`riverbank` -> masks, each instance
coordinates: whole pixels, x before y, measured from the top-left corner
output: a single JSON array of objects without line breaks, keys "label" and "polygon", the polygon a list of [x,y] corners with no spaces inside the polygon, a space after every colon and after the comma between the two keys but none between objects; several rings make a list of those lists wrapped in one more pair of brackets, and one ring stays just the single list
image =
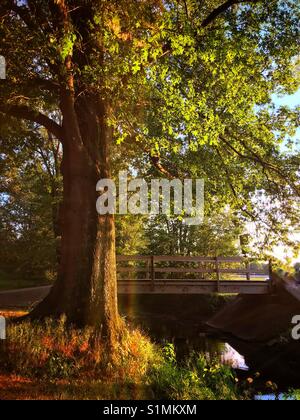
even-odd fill
[{"label": "riverbank", "polygon": [[108,348],[101,341],[96,340],[93,329],[78,330],[68,327],[62,317],[59,322],[49,320],[43,323],[35,323],[25,322],[8,325],[7,340],[0,345],[0,399],[99,399],[118,400],[127,399],[136,400],[153,399],[183,400],[190,399],[200,400],[237,399],[246,399],[247,395],[237,382],[233,370],[214,360],[210,360],[201,354],[194,354],[179,363],[176,357],[175,348],[171,343],[161,347],[155,344],[143,333],[128,326],[124,327],[121,341],[115,349]]}]

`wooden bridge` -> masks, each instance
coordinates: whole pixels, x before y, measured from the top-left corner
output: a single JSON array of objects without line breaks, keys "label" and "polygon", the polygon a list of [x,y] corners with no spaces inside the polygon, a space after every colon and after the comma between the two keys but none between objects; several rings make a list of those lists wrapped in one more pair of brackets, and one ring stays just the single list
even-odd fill
[{"label": "wooden bridge", "polygon": [[[220,257],[216,258],[198,257],[164,256],[117,256],[118,266],[118,294],[207,294],[216,293],[260,295],[270,293],[273,289],[271,262],[259,265],[249,263],[246,259],[235,257]],[[39,302],[49,293],[51,286],[45,286],[32,288],[6,291],[0,291],[0,309],[17,308],[27,308]]]},{"label": "wooden bridge", "polygon": [[209,294],[213,293],[244,294],[267,294],[271,292],[272,288],[272,267],[271,262],[258,265],[250,262],[243,258],[237,257],[193,257],[171,256],[117,256],[118,272],[118,292],[121,294]]}]

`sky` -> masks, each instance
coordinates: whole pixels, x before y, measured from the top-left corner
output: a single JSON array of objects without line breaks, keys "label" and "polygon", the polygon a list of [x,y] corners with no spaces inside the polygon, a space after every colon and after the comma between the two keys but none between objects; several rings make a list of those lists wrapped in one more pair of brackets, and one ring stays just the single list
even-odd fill
[{"label": "sky", "polygon": [[[272,96],[273,101],[277,107],[283,106],[287,106],[291,108],[299,107],[300,105],[300,88],[295,94],[291,95],[286,95],[279,97],[281,96],[273,95],[273,98]],[[294,138],[294,139],[299,141],[295,145],[294,151],[295,150],[300,150],[300,127],[299,127]]]},{"label": "sky", "polygon": [[277,106],[281,106],[285,105],[286,106],[293,107],[300,106],[300,88],[295,94],[291,95],[287,95],[280,97],[276,95],[273,96],[273,100],[274,102]]}]

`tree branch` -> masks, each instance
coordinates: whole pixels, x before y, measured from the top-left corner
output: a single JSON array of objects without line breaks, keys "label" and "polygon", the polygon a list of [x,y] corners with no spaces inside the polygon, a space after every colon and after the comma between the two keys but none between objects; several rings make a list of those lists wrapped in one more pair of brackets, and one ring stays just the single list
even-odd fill
[{"label": "tree branch", "polygon": [[239,208],[243,213],[249,217],[254,221],[258,221],[258,220],[264,224],[269,228],[272,228],[272,226],[261,218],[258,214],[255,214],[248,210],[247,211],[247,206],[245,206],[245,202],[244,198],[240,197],[239,196],[232,182],[231,178],[231,174],[224,160],[221,152],[218,147],[216,149],[222,163],[222,166],[225,172],[228,184]]},{"label": "tree branch", "polygon": [[250,4],[257,3],[258,3],[262,0],[227,0],[227,1],[212,11],[208,16],[202,23],[201,25],[204,29],[206,27],[215,21],[220,15],[224,13],[232,7],[232,6],[241,4],[246,3],[252,3]]},{"label": "tree branch", "polygon": [[62,127],[53,120],[47,116],[38,111],[29,108],[29,107],[21,105],[16,105],[8,106],[0,105],[0,113],[12,116],[20,119],[24,119],[29,121],[34,122],[44,127],[56,137],[56,138],[62,142],[63,138],[63,132]]},{"label": "tree branch", "polygon": [[58,83],[50,79],[46,79],[38,76],[39,75],[34,74],[29,80],[29,84],[30,82],[33,86],[37,86],[42,89],[45,90],[56,93],[59,93],[59,87],[60,87]]},{"label": "tree branch", "polygon": [[[242,139],[235,139],[252,155],[246,155],[239,151],[231,144],[224,137],[220,136],[220,139],[236,154],[243,159],[251,160],[260,164],[264,170],[265,175],[267,176],[266,169],[275,173],[283,180],[287,181],[297,196],[300,196],[300,189],[290,177],[277,166],[270,162],[265,160],[251,149]],[[228,134],[233,137],[231,133]]]},{"label": "tree branch", "polygon": [[172,174],[161,164],[160,159],[158,156],[152,156],[151,153],[149,155],[151,162],[156,169],[162,174],[166,176],[166,177],[170,179],[174,179],[176,177]]}]

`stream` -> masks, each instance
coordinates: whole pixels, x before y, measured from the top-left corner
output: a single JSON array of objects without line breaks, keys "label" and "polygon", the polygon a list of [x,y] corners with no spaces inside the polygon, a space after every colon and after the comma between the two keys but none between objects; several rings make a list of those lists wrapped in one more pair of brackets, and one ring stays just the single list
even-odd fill
[{"label": "stream", "polygon": [[161,344],[169,343],[173,343],[175,348],[178,361],[186,359],[193,352],[203,353],[211,360],[217,360],[232,367],[235,371],[238,379],[244,383],[250,380],[250,385],[254,399],[261,400],[290,399],[287,396],[292,389],[300,389],[300,342],[291,343],[282,339],[282,341],[266,343],[250,342],[239,340],[232,336],[224,334],[209,328],[204,324],[200,326],[198,325],[196,330],[185,325],[183,329],[181,325],[176,323],[163,321],[165,322],[153,322],[148,329],[148,333],[152,339]]}]

